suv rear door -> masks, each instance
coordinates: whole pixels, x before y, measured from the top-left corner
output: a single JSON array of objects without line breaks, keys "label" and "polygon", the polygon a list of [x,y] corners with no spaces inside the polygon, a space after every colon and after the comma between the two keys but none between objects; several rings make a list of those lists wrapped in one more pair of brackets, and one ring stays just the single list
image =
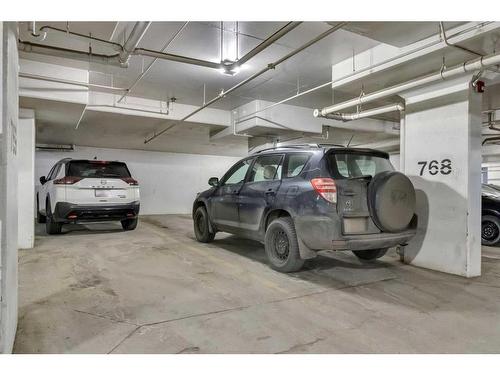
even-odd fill
[{"label": "suv rear door", "polygon": [[377,233],[379,230],[370,219],[370,214],[368,204],[368,185],[373,177],[378,173],[394,169],[385,153],[367,150],[337,149],[327,151],[326,155],[331,172],[337,187],[337,212],[343,219],[343,234],[360,234]]},{"label": "suv rear door", "polygon": [[256,232],[259,230],[261,221],[264,214],[270,206],[272,206],[276,198],[276,194],[280,186],[281,182],[282,167],[284,156],[283,154],[273,154],[269,155],[264,155],[257,157],[251,168],[246,181],[239,194],[239,216],[240,228],[245,231]]},{"label": "suv rear door", "polygon": [[126,164],[122,162],[85,160],[71,160],[66,167],[66,200],[71,203],[84,205],[87,204],[105,204],[128,203],[138,199],[138,191],[137,183],[131,176]]}]

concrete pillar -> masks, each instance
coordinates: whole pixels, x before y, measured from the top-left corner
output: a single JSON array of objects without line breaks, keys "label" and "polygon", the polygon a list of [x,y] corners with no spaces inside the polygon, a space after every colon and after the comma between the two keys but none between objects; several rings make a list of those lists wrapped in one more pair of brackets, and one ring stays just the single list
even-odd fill
[{"label": "concrete pillar", "polygon": [[19,120],[17,133],[18,153],[18,216],[18,245],[20,249],[28,249],[34,247],[34,230],[35,204],[35,179],[34,175],[35,171],[35,115],[33,110],[29,109],[21,109],[19,115]]},{"label": "concrete pillar", "polygon": [[17,258],[18,236],[17,227],[18,223],[17,216],[17,185],[18,181],[17,168],[17,152],[18,100],[18,61],[16,24],[12,22],[0,22],[0,69],[1,73],[0,82],[0,171],[0,295],[1,299],[0,306],[0,353],[11,353],[13,346],[17,325],[17,293],[18,287],[17,274],[18,256]]},{"label": "concrete pillar", "polygon": [[417,212],[419,219],[417,235],[404,250],[404,261],[414,265],[467,277],[479,276],[481,272],[481,247],[480,226],[481,204],[481,94],[475,92],[471,84],[471,75],[408,92],[402,95],[406,101],[406,111],[401,134],[401,168],[410,178],[414,184],[417,192]]}]

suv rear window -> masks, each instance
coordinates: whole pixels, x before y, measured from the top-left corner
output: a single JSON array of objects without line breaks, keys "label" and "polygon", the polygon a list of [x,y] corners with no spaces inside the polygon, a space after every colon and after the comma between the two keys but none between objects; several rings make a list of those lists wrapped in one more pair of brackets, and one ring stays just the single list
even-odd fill
[{"label": "suv rear window", "polygon": [[119,162],[88,161],[70,161],[68,167],[67,172],[67,176],[89,178],[117,178],[130,177],[130,173],[125,163]]},{"label": "suv rear window", "polygon": [[364,176],[372,176],[384,171],[392,171],[394,169],[389,160],[381,156],[376,155],[349,153],[334,153],[329,155],[329,160],[332,167],[335,166],[338,172],[341,177],[350,178]]}]

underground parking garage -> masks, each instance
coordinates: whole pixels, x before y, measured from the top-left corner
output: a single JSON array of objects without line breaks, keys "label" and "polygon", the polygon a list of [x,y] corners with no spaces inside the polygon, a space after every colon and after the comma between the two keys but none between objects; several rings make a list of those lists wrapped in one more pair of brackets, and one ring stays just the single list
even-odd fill
[{"label": "underground parking garage", "polygon": [[429,22],[293,21],[186,21],[25,21],[1,23],[0,234],[0,350],[4,353],[175,354],[366,353],[498,353],[500,349],[500,136],[497,117],[500,113],[500,21]]}]

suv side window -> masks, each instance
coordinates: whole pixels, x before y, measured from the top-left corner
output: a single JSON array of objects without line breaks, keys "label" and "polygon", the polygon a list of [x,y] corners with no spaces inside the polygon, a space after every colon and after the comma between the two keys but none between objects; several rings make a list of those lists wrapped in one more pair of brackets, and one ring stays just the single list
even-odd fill
[{"label": "suv side window", "polygon": [[254,159],[248,159],[239,163],[232,168],[224,178],[222,182],[223,185],[227,185],[236,184],[244,182],[248,169],[253,160]]},{"label": "suv side window", "polygon": [[254,163],[247,182],[259,182],[266,181],[277,180],[281,179],[281,174],[282,170],[281,166],[283,158],[283,155],[267,155],[258,157]]},{"label": "suv side window", "polygon": [[311,156],[311,153],[297,153],[295,154],[288,154],[287,157],[286,169],[284,177],[294,177],[300,174]]},{"label": "suv side window", "polygon": [[56,177],[58,173],[60,168],[60,164],[56,164],[51,170],[48,175],[47,178],[48,181],[52,180]]}]

